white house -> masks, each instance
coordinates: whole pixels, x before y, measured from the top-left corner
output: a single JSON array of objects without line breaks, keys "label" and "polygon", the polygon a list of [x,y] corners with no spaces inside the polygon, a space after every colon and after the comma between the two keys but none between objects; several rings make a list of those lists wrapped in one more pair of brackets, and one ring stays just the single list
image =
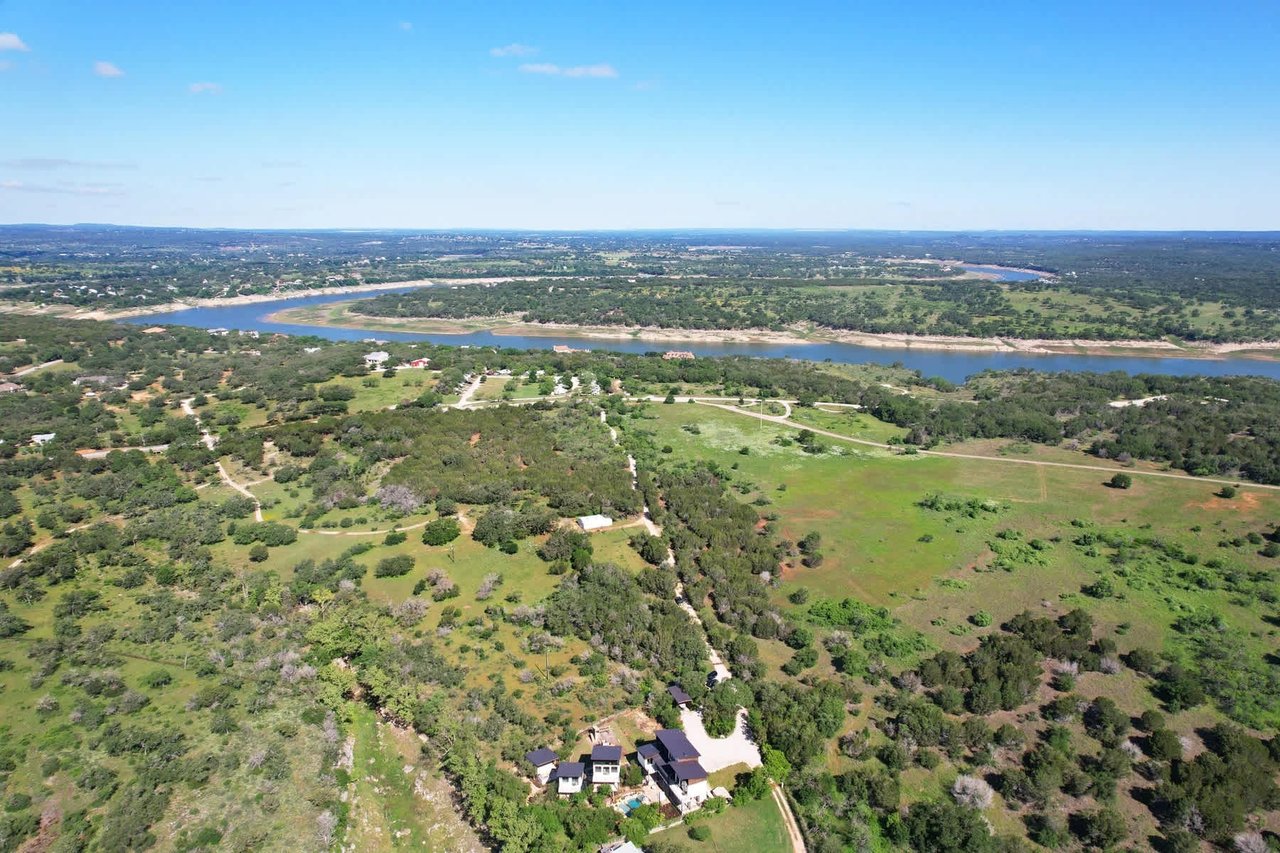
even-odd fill
[{"label": "white house", "polygon": [[613,519],[607,516],[600,514],[594,514],[577,518],[577,522],[584,531],[591,531],[606,528],[613,524]]},{"label": "white house", "polygon": [[557,754],[548,748],[543,747],[527,753],[525,757],[534,768],[536,777],[539,783],[545,785],[549,780],[555,768],[556,763],[559,759]]},{"label": "white house", "polygon": [[36,445],[43,445],[51,441],[56,437],[56,433],[48,433],[46,434],[36,434],[32,436],[32,442]]},{"label": "white house", "polygon": [[584,779],[584,765],[580,762],[560,762],[551,778],[557,782],[557,792],[562,795],[571,795],[581,791]]},{"label": "white house", "polygon": [[607,784],[613,787],[620,783],[620,766],[622,758],[622,750],[620,746],[598,744],[593,746],[590,759],[591,765],[591,781],[593,785]]},{"label": "white house", "polygon": [[663,729],[656,733],[657,743],[641,745],[637,751],[638,763],[664,789],[672,803],[683,813],[695,810],[710,797],[709,775],[699,762],[700,754],[682,731]]},{"label": "white house", "polygon": [[367,366],[371,369],[381,369],[390,357],[386,351],[374,351],[364,355],[364,360]]}]

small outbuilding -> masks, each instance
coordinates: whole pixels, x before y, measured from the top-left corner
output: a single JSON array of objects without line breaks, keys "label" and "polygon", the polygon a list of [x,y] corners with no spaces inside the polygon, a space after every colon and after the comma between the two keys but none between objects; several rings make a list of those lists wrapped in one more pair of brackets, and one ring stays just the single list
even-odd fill
[{"label": "small outbuilding", "polygon": [[668,688],[668,692],[676,705],[681,708],[687,708],[691,705],[692,700],[688,693],[678,684],[673,684]]},{"label": "small outbuilding", "polygon": [[526,759],[534,768],[536,777],[540,784],[546,784],[552,775],[559,757],[555,752],[544,747],[532,751],[526,754]]},{"label": "small outbuilding", "polygon": [[581,792],[585,774],[584,764],[580,762],[561,762],[551,777],[557,784],[557,792],[562,795],[570,795]]},{"label": "small outbuilding", "polygon": [[578,518],[577,522],[584,531],[590,531],[602,529],[609,527],[613,524],[613,518],[601,514],[583,516]]},{"label": "small outbuilding", "polygon": [[46,434],[34,434],[31,440],[36,446],[43,445],[51,441],[56,437],[56,433],[48,433]]}]

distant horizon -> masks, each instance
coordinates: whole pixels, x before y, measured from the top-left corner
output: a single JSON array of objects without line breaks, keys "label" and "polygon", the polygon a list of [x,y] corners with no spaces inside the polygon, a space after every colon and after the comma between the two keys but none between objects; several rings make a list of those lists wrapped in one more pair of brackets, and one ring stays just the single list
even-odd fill
[{"label": "distant horizon", "polygon": [[1280,228],[1257,229],[1155,228],[933,228],[748,226],[645,226],[618,228],[552,228],[517,226],[334,226],[302,227],[280,226],[159,225],[86,221],[82,222],[20,222],[0,223],[0,228],[103,229],[224,232],[329,233],[386,233],[499,234],[522,233],[553,234],[685,234],[708,233],[735,234],[925,234],[948,235],[983,234],[1032,235],[1116,235],[1120,236],[1169,235],[1219,235],[1280,236]]}]

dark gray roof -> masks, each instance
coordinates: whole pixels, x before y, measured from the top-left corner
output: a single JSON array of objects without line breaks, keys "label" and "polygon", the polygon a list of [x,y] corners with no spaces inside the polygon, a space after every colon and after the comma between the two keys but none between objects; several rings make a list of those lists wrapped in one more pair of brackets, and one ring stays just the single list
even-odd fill
[{"label": "dark gray roof", "polygon": [[578,778],[584,776],[584,765],[580,762],[561,762],[553,775],[554,778]]},{"label": "dark gray roof", "polygon": [[617,762],[621,761],[622,753],[622,748],[619,746],[607,745],[596,745],[592,747],[591,756],[591,761],[613,762]]},{"label": "dark gray roof", "polygon": [[680,685],[673,685],[668,688],[668,692],[677,704],[686,704],[692,702],[691,698]]},{"label": "dark gray roof", "polygon": [[535,766],[541,766],[558,761],[558,756],[554,751],[544,747],[532,751],[526,754],[526,759]]},{"label": "dark gray roof", "polygon": [[663,729],[656,732],[656,737],[668,759],[672,761],[680,761],[684,759],[700,757],[700,753],[690,742],[683,731],[671,729]]},{"label": "dark gray roof", "polygon": [[691,781],[708,778],[708,773],[697,760],[686,760],[682,761],[672,762],[669,766],[676,779],[680,781]]},{"label": "dark gray roof", "polygon": [[638,747],[637,752],[640,756],[647,758],[653,758],[659,756],[659,750],[656,744],[645,744]]}]

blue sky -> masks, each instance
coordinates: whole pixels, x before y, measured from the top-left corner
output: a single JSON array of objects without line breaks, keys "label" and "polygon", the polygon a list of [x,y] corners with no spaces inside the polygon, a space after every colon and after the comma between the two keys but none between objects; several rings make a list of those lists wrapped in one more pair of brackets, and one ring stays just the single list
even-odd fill
[{"label": "blue sky", "polygon": [[1211,2],[873,2],[705,3],[308,2],[0,0],[0,222],[80,222],[239,227],[513,227],[524,228],[751,227],[1146,229],[1280,229],[1280,5],[1272,0]]}]

